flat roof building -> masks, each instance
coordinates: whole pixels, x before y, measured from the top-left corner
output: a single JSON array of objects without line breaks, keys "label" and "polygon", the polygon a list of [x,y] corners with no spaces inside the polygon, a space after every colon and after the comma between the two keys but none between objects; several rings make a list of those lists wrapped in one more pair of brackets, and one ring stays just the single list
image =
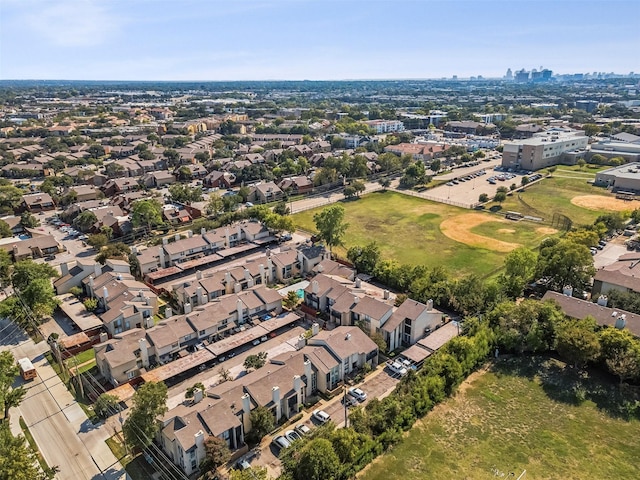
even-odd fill
[{"label": "flat roof building", "polygon": [[597,173],[594,184],[602,186],[606,186],[614,191],[622,191],[640,193],[640,162],[635,162],[608,169]]},{"label": "flat roof building", "polygon": [[504,144],[502,160],[502,166],[508,168],[530,170],[537,170],[560,163],[562,153],[586,148],[588,144],[588,138],[582,131],[550,130],[535,135],[530,138]]}]

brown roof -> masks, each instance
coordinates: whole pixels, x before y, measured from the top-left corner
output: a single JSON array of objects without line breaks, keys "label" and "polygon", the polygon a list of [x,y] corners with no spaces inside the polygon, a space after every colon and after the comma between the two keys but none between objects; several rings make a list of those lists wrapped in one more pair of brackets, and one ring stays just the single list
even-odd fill
[{"label": "brown roof", "polygon": [[608,283],[629,289],[635,292],[640,292],[640,256],[637,254],[628,254],[623,256],[617,261],[609,265],[604,267],[597,271],[594,280]]},{"label": "brown roof", "polygon": [[623,315],[626,322],[625,328],[634,335],[640,337],[640,315],[618,309],[601,306],[595,303],[563,295],[557,292],[547,291],[543,297],[543,301],[550,300],[555,301],[560,307],[565,315],[577,319],[582,319],[588,316],[593,317],[600,326],[615,326],[617,319]]},{"label": "brown roof", "polygon": [[392,309],[392,307],[385,303],[368,296],[363,296],[365,297],[361,298],[352,310],[355,313],[362,315],[366,315],[374,319],[380,319]]},{"label": "brown roof", "polygon": [[383,327],[384,331],[394,331],[404,320],[406,318],[413,320],[417,319],[426,309],[426,305],[411,299],[406,299],[387,321]]},{"label": "brown roof", "polygon": [[356,353],[361,354],[368,353],[377,349],[377,345],[358,327],[340,326],[331,331],[323,330],[309,340],[309,344],[318,346],[321,342],[326,344],[334,354],[338,355],[342,359],[347,358]]},{"label": "brown roof", "polygon": [[208,245],[207,241],[203,239],[201,235],[195,235],[195,236],[164,245],[165,251],[170,255],[176,254],[185,251],[202,248]]}]

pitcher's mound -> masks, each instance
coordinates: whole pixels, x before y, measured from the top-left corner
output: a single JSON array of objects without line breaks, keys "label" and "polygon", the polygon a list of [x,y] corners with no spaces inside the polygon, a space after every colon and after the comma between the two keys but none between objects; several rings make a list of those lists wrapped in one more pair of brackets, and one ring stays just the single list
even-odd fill
[{"label": "pitcher's mound", "polygon": [[633,210],[640,207],[640,201],[636,200],[628,201],[623,200],[612,197],[608,197],[599,195],[584,195],[582,196],[577,196],[571,199],[571,203],[577,206],[591,210],[600,211],[626,211]]},{"label": "pitcher's mound", "polygon": [[521,245],[515,243],[507,242],[476,234],[471,232],[472,228],[483,223],[490,222],[495,222],[508,223],[503,219],[491,217],[485,214],[477,213],[468,213],[454,216],[443,221],[440,225],[441,232],[451,239],[467,245],[500,252],[510,252]]}]

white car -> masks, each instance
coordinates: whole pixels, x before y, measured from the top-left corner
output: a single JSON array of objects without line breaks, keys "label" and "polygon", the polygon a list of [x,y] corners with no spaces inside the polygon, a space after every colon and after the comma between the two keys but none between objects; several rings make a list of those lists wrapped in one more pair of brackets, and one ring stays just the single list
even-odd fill
[{"label": "white car", "polygon": [[387,364],[389,368],[392,372],[401,376],[403,376],[407,374],[407,370],[402,364],[397,361],[395,361]]},{"label": "white car", "polygon": [[329,421],[330,417],[325,411],[317,409],[312,412],[312,416],[318,421],[321,423],[325,423]]},{"label": "white car", "polygon": [[362,402],[367,399],[367,394],[362,390],[359,388],[353,387],[348,390],[348,394],[360,402]]},{"label": "white car", "polygon": [[306,435],[310,433],[312,431],[311,430],[308,426],[304,424],[299,424],[301,425],[297,425],[294,429],[298,434],[302,435]]},{"label": "white car", "polygon": [[301,439],[301,435],[295,431],[293,430],[287,430],[284,435],[285,438],[291,443],[295,442],[297,440]]},{"label": "white car", "polygon": [[291,444],[284,436],[280,435],[273,439],[272,443],[280,449],[285,449],[291,446]]}]

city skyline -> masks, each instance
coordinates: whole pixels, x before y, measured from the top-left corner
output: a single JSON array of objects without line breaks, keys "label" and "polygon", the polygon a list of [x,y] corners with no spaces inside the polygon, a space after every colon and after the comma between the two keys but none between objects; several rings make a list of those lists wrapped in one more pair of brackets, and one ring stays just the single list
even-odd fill
[{"label": "city skyline", "polygon": [[[603,72],[622,74],[640,70],[636,55],[640,34],[633,23],[640,15],[640,4],[634,1],[593,2],[507,1],[357,1],[295,2],[290,0],[225,2],[142,0],[137,2],[73,0],[62,0],[57,2],[2,0],[0,20],[0,79],[129,80],[160,81],[418,79],[480,76],[499,79],[509,67],[513,71],[545,67],[557,74]],[[595,35],[609,31],[625,31],[625,35]]]}]

